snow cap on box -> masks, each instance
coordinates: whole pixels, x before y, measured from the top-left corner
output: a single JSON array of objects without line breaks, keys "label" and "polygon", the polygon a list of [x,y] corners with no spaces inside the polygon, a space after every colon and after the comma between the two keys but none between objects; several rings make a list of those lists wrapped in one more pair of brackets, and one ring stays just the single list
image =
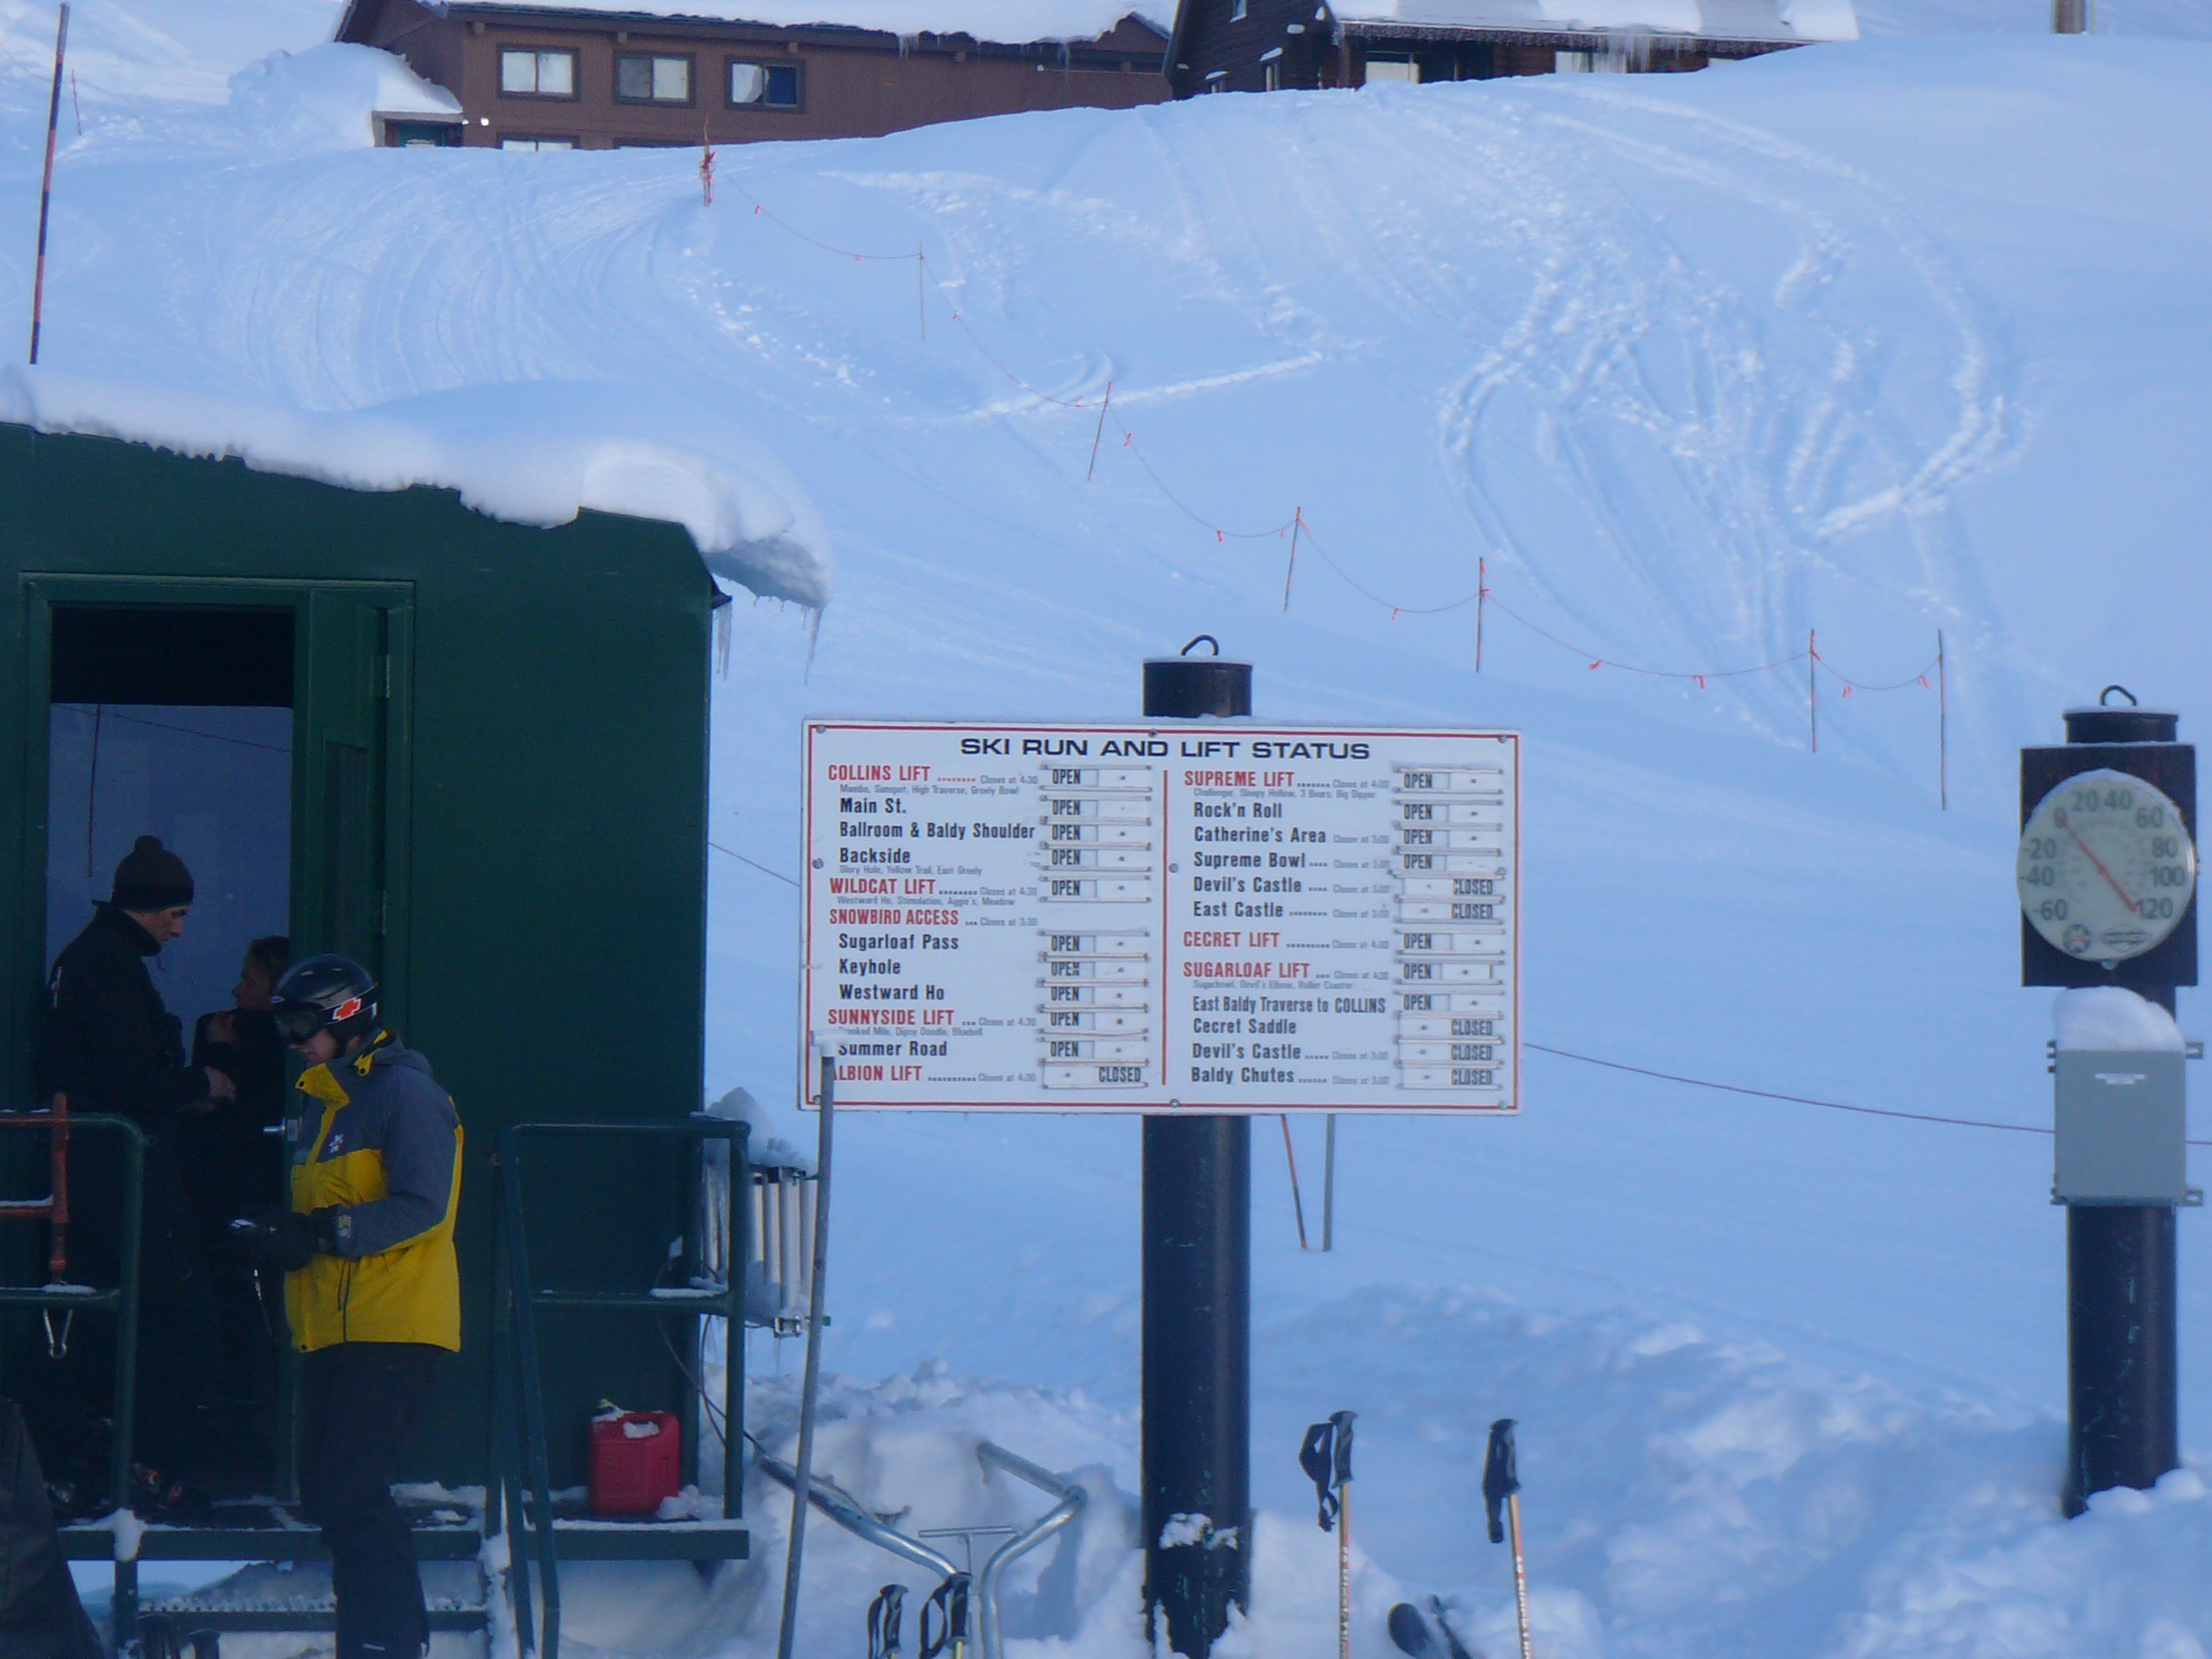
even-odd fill
[{"label": "snow cap on box", "polygon": [[755,1168],[794,1168],[810,1173],[813,1170],[813,1159],[801,1148],[776,1132],[775,1119],[748,1090],[739,1085],[705,1106],[706,1115],[715,1118],[743,1120],[749,1127],[748,1160]]},{"label": "snow cap on box", "polygon": [[2183,1052],[2186,1046],[2172,1016],[2158,1005],[2122,987],[2107,986],[2063,990],[2054,1007],[2057,1048],[2067,1051]]}]

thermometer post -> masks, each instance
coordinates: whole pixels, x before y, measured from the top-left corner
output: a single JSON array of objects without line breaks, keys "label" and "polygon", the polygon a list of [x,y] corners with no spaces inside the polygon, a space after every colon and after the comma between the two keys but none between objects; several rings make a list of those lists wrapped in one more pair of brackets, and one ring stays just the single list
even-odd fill
[{"label": "thermometer post", "polygon": [[[2177,715],[2139,708],[2123,688],[2108,687],[2098,706],[2067,710],[2065,745],[2023,749],[2018,884],[2023,912],[2023,985],[2124,988],[2174,1014],[2178,986],[2196,984],[2195,747],[2177,741]],[[2178,1465],[2176,1205],[2195,1200],[2184,1182],[2180,1145],[2165,1147],[2171,1178],[2080,1190],[2069,1160],[2078,1150],[2090,1166],[2113,1166],[2142,1148],[2141,1120],[2129,1121],[2147,1088],[2131,1090],[2122,1106],[2095,1103],[2086,1111],[2066,1093],[2074,1070],[2058,1058],[2062,1181],[2052,1194],[2067,1209],[2069,1430],[2064,1512],[2079,1516],[2094,1492],[2123,1486],[2146,1490]]]}]

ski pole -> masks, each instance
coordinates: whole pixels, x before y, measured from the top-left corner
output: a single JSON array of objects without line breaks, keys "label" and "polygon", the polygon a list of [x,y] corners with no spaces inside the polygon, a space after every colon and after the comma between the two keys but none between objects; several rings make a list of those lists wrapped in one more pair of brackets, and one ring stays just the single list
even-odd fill
[{"label": "ski pole", "polygon": [[1326,1421],[1309,1427],[1299,1453],[1301,1470],[1316,1484],[1319,1526],[1325,1532],[1334,1529],[1338,1537],[1338,1616],[1339,1659],[1350,1659],[1350,1594],[1349,1488],[1351,1482],[1351,1454],[1355,1412],[1338,1411]]},{"label": "ski pole", "polygon": [[1529,1607],[1520,1515],[1514,1419],[1500,1419],[1491,1425],[1482,1484],[1487,1511],[1489,1536],[1493,1543],[1506,1541],[1510,1529],[1518,1630],[1520,1659],[1531,1659]]}]

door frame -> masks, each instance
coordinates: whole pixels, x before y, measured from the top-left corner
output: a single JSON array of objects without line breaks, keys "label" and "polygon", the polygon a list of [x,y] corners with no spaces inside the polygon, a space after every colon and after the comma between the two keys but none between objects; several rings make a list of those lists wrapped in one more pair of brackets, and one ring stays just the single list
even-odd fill
[{"label": "door frame", "polygon": [[315,772],[309,747],[316,734],[300,715],[302,694],[311,682],[309,610],[317,593],[367,601],[385,616],[381,660],[374,664],[383,715],[382,1007],[403,1030],[406,1010],[410,928],[412,633],[414,583],[207,576],[166,577],[24,572],[17,577],[24,649],[21,854],[13,954],[29,981],[12,999],[17,1076],[0,1084],[26,1101],[33,1084],[37,1037],[33,1011],[46,970],[49,742],[53,610],[59,604],[187,609],[290,609],[294,616],[294,722],[288,932],[318,908],[321,874],[302,856],[315,804],[306,795]]}]

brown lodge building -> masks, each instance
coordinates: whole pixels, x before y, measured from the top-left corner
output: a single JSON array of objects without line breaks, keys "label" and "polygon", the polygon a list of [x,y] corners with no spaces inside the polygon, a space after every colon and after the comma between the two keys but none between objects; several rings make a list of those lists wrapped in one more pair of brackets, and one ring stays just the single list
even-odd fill
[{"label": "brown lodge building", "polygon": [[1464,80],[1562,73],[1688,71],[1818,41],[1856,39],[1858,31],[1853,0],[1180,0],[1168,59],[1177,94],[1358,86],[1381,81]]},{"label": "brown lodge building", "polygon": [[[878,135],[941,121],[1075,106],[1125,108],[1197,94],[1599,71],[1680,71],[1858,33],[1852,0],[1178,0],[1172,34],[1118,0],[575,0],[565,5],[497,3],[486,0],[348,0],[336,38],[392,52],[459,101],[457,116],[380,115],[378,142],[540,149],[666,146]],[[880,26],[887,19],[941,26],[912,33]],[[1017,42],[989,35],[1039,31]]]},{"label": "brown lodge building", "polygon": [[[335,38],[390,51],[459,100],[458,118],[379,117],[378,143],[536,149],[596,149],[880,135],[936,122],[1072,106],[1124,108],[1169,99],[1165,29],[1123,10],[1128,0],[1054,0],[1027,9],[1077,36],[1005,42],[957,31],[962,0],[938,7],[944,31],[904,34],[852,22],[761,21],[737,12],[863,17],[911,11],[918,22],[931,9],[887,0],[632,0],[629,4],[512,5],[457,0],[349,0]],[[968,11],[990,16],[1023,7],[966,0]]]}]

